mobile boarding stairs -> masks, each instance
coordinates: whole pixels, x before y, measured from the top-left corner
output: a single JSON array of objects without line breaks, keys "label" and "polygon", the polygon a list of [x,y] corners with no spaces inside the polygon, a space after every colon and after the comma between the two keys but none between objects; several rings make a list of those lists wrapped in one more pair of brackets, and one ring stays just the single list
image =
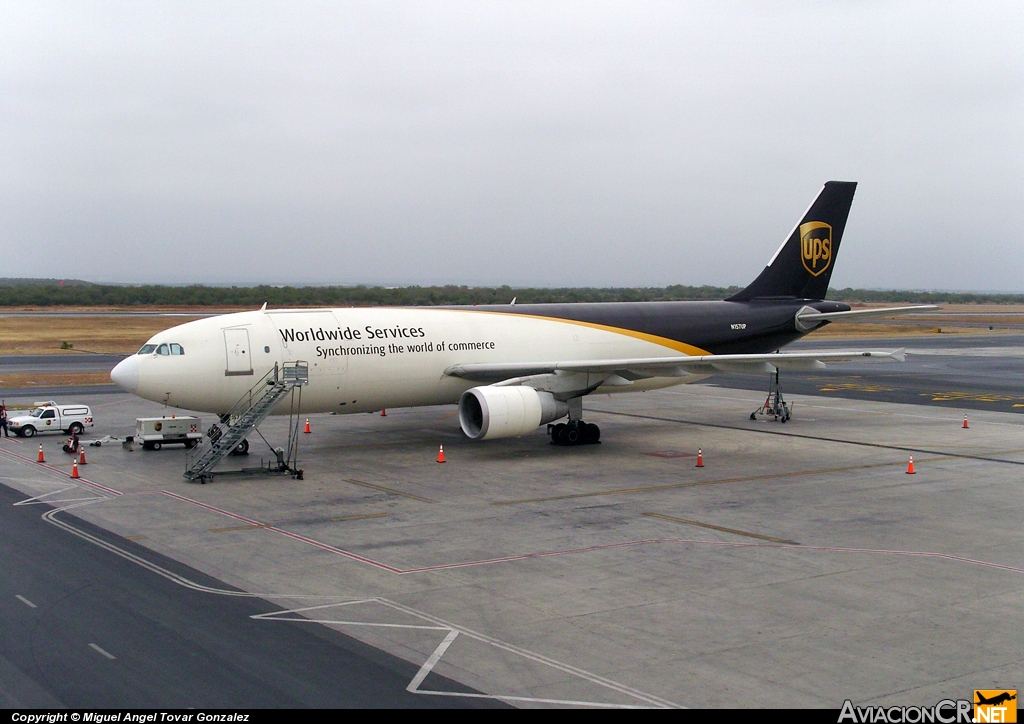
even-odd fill
[{"label": "mobile boarding stairs", "polygon": [[287,449],[275,448],[276,461],[267,467],[245,472],[290,473],[293,478],[302,479],[303,472],[295,467],[297,463],[299,427],[298,417],[301,404],[301,388],[308,384],[308,363],[299,361],[276,365],[244,395],[227,414],[221,416],[221,427],[215,424],[208,430],[201,443],[187,452],[185,478],[203,483],[213,478],[213,470],[223,459],[237,450],[248,450],[246,439],[257,427],[286,396],[291,394],[289,417],[289,435]]}]

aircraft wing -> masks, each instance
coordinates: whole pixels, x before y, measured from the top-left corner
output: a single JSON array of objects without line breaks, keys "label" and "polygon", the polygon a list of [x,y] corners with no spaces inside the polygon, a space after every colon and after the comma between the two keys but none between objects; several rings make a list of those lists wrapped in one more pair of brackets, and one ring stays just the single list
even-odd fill
[{"label": "aircraft wing", "polygon": [[805,307],[797,313],[797,321],[806,324],[828,321],[857,321],[861,319],[879,316],[886,316],[937,309],[937,305],[917,305],[917,306],[855,310],[835,312],[820,312],[810,307]]},{"label": "aircraft wing", "polygon": [[726,373],[753,374],[784,369],[805,371],[825,369],[825,362],[844,362],[866,359],[905,361],[905,348],[892,351],[844,351],[686,356],[651,358],[558,361],[515,363],[478,363],[454,365],[445,370],[446,375],[476,381],[493,383],[516,378],[559,373],[575,373],[617,375],[626,380],[654,377],[681,377],[691,374],[707,374]]}]

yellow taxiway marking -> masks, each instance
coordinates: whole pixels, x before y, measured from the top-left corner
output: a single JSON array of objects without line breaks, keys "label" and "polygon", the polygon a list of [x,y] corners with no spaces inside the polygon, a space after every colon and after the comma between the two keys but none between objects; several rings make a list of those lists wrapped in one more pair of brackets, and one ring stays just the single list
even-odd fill
[{"label": "yellow taxiway marking", "polygon": [[722,532],[744,536],[776,543],[792,545],[799,545],[797,542],[748,532],[691,520],[683,519],[671,516],[649,512],[643,512],[642,515],[646,516],[689,525],[701,527]]},{"label": "yellow taxiway marking", "polygon": [[[224,532],[262,529],[274,527],[274,524],[258,524],[254,525],[237,526],[209,529],[209,532]],[[373,518],[389,517],[390,513],[376,513],[374,514],[367,514],[346,516],[326,519],[328,522],[337,522]]]},{"label": "yellow taxiway marking", "polygon": [[327,519],[333,522],[347,521],[365,519],[388,517],[390,513],[376,513],[372,514],[354,515],[332,518]]},{"label": "yellow taxiway marking", "polygon": [[223,532],[260,529],[272,527],[272,524],[259,524],[255,525],[250,525],[226,527],[221,528],[209,529],[209,532]]},{"label": "yellow taxiway marking", "polygon": [[[510,505],[539,502],[543,502],[601,496],[664,491],[694,487],[763,480],[842,472],[903,465],[901,461],[888,462],[809,470],[775,473],[729,478],[687,482],[583,493],[493,502],[492,505]],[[952,456],[936,456],[927,458],[919,457],[918,463],[947,459]]]},{"label": "yellow taxiway marking", "polygon": [[144,539],[147,537],[144,535],[136,535],[132,536],[126,536],[125,539],[128,540],[133,540],[131,541]]},{"label": "yellow taxiway marking", "polygon": [[[919,396],[931,397],[932,401],[972,401],[992,403],[1005,402],[1011,402],[1021,397],[995,393],[978,393],[955,391],[946,391],[944,392],[919,393]],[[1014,407],[1021,406],[1014,403]]]},{"label": "yellow taxiway marking", "polygon": [[443,421],[459,414],[459,410],[457,409],[452,412],[442,416],[436,419],[436,421]]},{"label": "yellow taxiway marking", "polygon": [[353,479],[345,479],[345,482],[400,496],[427,503],[436,503],[437,501],[421,497],[411,494],[389,488]]},{"label": "yellow taxiway marking", "polygon": [[827,392],[848,390],[852,390],[868,392],[883,392],[892,391],[892,388],[879,385],[859,383],[843,382],[838,382],[825,385],[819,391]]},{"label": "yellow taxiway marking", "polygon": [[[757,429],[745,425],[741,426],[635,413],[619,412],[590,408],[593,412],[647,420],[654,420],[672,423],[761,434],[812,440],[816,442],[826,442],[903,452],[920,455],[933,455],[932,460],[951,458],[1018,465],[1024,465],[1024,461],[1006,460],[990,457],[990,455],[1011,453],[1016,451],[993,452],[986,455],[971,455],[955,453],[944,455],[943,451],[902,445],[887,444],[828,437],[777,430]],[[899,415],[888,413],[894,417],[899,416],[935,420],[946,420],[946,418],[920,415]],[[1020,426],[1018,423],[987,422],[987,424]],[[813,406],[825,409],[844,409],[836,407]]]},{"label": "yellow taxiway marking", "polygon": [[[840,467],[775,473],[719,479],[693,481],[653,486],[647,486],[574,494],[502,501],[494,501],[492,505],[500,506],[604,496],[654,492],[704,486],[814,475],[819,475],[904,465],[903,461],[893,461]],[[992,460],[988,458],[959,454],[918,457],[917,464],[952,459],[973,460]],[[1013,454],[1024,451],[1019,449],[992,452],[998,455]],[[1021,464],[1017,461],[1006,460],[1001,462]]]}]

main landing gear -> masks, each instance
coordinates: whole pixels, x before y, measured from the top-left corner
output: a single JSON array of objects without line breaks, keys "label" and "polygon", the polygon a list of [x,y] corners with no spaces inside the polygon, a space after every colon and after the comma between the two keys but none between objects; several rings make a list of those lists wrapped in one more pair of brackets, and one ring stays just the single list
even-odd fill
[{"label": "main landing gear", "polygon": [[548,429],[552,444],[566,446],[589,444],[598,444],[600,440],[600,428],[594,424],[586,423],[581,420],[571,420],[567,423],[549,424]]},{"label": "main landing gear", "polygon": [[552,444],[563,446],[570,446],[590,444],[600,444],[600,429],[596,424],[585,423],[582,419],[582,398],[578,397],[568,400],[569,411],[567,423],[548,424],[548,432],[551,437]]},{"label": "main landing gear", "polygon": [[763,405],[750,414],[750,420],[756,420],[758,415],[770,416],[776,421],[784,423],[788,421],[791,417],[791,406],[788,405],[783,398],[779,382],[779,372],[777,368],[774,374],[769,374],[769,388],[767,397]]}]

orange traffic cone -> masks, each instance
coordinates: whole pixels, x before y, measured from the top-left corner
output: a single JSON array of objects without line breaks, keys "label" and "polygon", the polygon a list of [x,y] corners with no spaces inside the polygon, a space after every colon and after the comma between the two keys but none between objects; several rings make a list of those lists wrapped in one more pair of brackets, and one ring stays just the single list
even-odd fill
[{"label": "orange traffic cone", "polygon": [[911,455],[909,460],[908,467],[906,473],[909,474],[915,474],[914,464],[912,455]]},{"label": "orange traffic cone", "polygon": [[80,448],[80,452],[78,464],[81,465],[85,465],[87,464],[84,446]]},{"label": "orange traffic cone", "polygon": [[37,461],[39,463],[45,463],[43,448],[41,444],[39,446]]},{"label": "orange traffic cone", "polygon": [[702,451],[700,448],[698,451],[696,466],[694,466],[700,468],[704,467],[704,465],[702,455]]},{"label": "orange traffic cone", "polygon": [[382,417],[386,416],[386,409],[382,409],[381,414],[380,416]]},{"label": "orange traffic cone", "polygon": [[439,463],[444,463],[446,462],[442,444],[439,448],[439,451],[437,461]]},{"label": "orange traffic cone", "polygon": [[963,423],[963,429],[967,429],[969,428],[967,415],[965,415]]},{"label": "orange traffic cone", "polygon": [[70,477],[73,479],[77,479],[80,477],[79,472],[78,465],[77,461],[74,461],[73,464],[71,475]]},{"label": "orange traffic cone", "polygon": [[310,419],[306,418],[305,423],[304,433],[306,434],[310,434],[311,432],[309,420]]}]

